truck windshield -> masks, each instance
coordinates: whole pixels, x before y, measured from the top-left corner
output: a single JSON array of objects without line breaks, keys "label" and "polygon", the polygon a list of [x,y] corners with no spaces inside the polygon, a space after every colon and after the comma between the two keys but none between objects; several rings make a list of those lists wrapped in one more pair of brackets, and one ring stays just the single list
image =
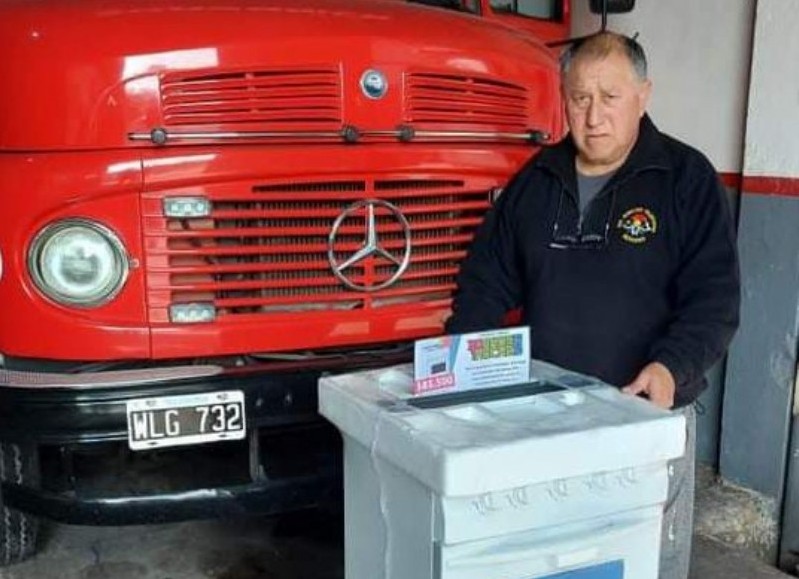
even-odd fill
[{"label": "truck windshield", "polygon": [[450,9],[465,12],[477,13],[479,9],[479,4],[478,0],[407,0],[408,2]]},{"label": "truck windshield", "polygon": [[[511,14],[545,20],[561,21],[561,0],[490,0],[490,5],[493,12],[500,14]],[[421,4],[465,12],[480,13],[480,0],[407,0],[408,2]]]},{"label": "truck windshield", "polygon": [[502,13],[507,13],[547,20],[558,20],[561,18],[560,11],[560,0],[490,0],[491,7],[495,12]]}]

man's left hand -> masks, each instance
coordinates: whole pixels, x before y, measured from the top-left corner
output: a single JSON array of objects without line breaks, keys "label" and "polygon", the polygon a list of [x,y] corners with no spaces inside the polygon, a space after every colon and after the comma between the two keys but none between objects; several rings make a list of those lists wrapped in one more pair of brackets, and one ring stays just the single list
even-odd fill
[{"label": "man's left hand", "polygon": [[633,395],[645,394],[651,402],[660,407],[666,409],[670,409],[674,406],[674,401],[676,386],[674,378],[669,369],[664,365],[658,362],[652,362],[643,368],[633,382],[623,388],[623,392]]}]

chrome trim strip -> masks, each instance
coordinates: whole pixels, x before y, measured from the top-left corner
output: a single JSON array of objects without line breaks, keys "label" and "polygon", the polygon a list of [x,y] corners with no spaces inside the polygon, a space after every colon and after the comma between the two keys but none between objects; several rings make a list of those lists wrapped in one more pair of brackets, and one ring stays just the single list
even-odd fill
[{"label": "chrome trim strip", "polygon": [[194,379],[217,375],[223,372],[223,367],[214,365],[198,365],[144,369],[69,374],[20,371],[0,369],[0,387],[4,387],[28,389],[58,389],[85,390],[99,388],[136,386],[149,384],[161,381],[181,379]]},{"label": "chrome trim strip", "polygon": [[415,130],[410,127],[403,127],[391,130],[360,130],[350,127],[346,127],[340,131],[310,132],[293,132],[289,131],[265,132],[260,131],[242,132],[169,132],[164,129],[156,129],[150,133],[129,133],[128,138],[132,141],[148,141],[161,145],[172,140],[209,140],[216,139],[229,140],[252,139],[291,138],[309,139],[314,138],[338,138],[352,141],[362,137],[393,137],[407,141],[416,138],[438,138],[449,139],[453,138],[514,140],[532,142],[538,144],[549,141],[551,135],[540,131],[532,131],[528,133],[460,131],[437,131]]},{"label": "chrome trim strip", "polygon": [[533,136],[529,133],[488,132],[449,131],[417,131],[413,134],[418,137],[439,138],[493,138],[517,140],[530,141]]},{"label": "chrome trim strip", "polygon": [[[342,134],[340,131],[318,132],[261,132],[259,131],[247,132],[169,132],[164,131],[165,140],[192,140],[215,139],[233,140],[238,139],[277,138],[341,138]],[[128,138],[133,141],[149,141],[154,142],[153,134],[149,133],[129,133]]]}]

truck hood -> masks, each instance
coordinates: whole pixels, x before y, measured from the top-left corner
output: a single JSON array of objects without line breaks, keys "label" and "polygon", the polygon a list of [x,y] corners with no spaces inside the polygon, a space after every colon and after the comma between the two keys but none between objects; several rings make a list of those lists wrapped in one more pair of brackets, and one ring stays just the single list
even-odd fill
[{"label": "truck hood", "polygon": [[[306,128],[366,124],[392,127],[412,119],[407,110],[407,78],[415,73],[447,84],[451,79],[502,89],[488,96],[501,100],[503,87],[523,88],[538,77],[541,88],[531,99],[527,122],[549,131],[557,128],[555,61],[550,52],[530,39],[471,15],[389,0],[156,0],[3,0],[0,4],[0,70],[4,88],[0,103],[0,150],[46,150],[153,146],[148,142],[134,142],[130,136],[165,126],[214,129],[285,130],[305,121]],[[222,107],[220,93],[211,92],[203,102],[188,100],[186,95],[203,93],[209,83],[235,100],[244,91],[268,90],[263,102],[235,110]],[[375,69],[386,75],[391,90],[379,107],[358,89],[365,71]],[[207,114],[224,109],[222,117]]]}]

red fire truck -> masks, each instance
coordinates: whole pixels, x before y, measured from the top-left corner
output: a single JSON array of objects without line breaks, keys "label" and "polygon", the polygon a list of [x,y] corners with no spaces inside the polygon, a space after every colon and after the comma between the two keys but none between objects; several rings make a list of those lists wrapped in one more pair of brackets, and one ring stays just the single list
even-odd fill
[{"label": "red fire truck", "polygon": [[481,218],[510,175],[540,146],[563,132],[555,54],[542,43],[567,36],[569,0],[427,0],[456,10],[391,0],[0,0],[0,220],[0,564],[17,562],[35,552],[38,518],[85,524],[145,523],[240,513],[278,513],[315,506],[338,495],[338,440],[316,414],[316,381],[321,373],[408,360],[410,340],[442,332],[459,263]]}]

